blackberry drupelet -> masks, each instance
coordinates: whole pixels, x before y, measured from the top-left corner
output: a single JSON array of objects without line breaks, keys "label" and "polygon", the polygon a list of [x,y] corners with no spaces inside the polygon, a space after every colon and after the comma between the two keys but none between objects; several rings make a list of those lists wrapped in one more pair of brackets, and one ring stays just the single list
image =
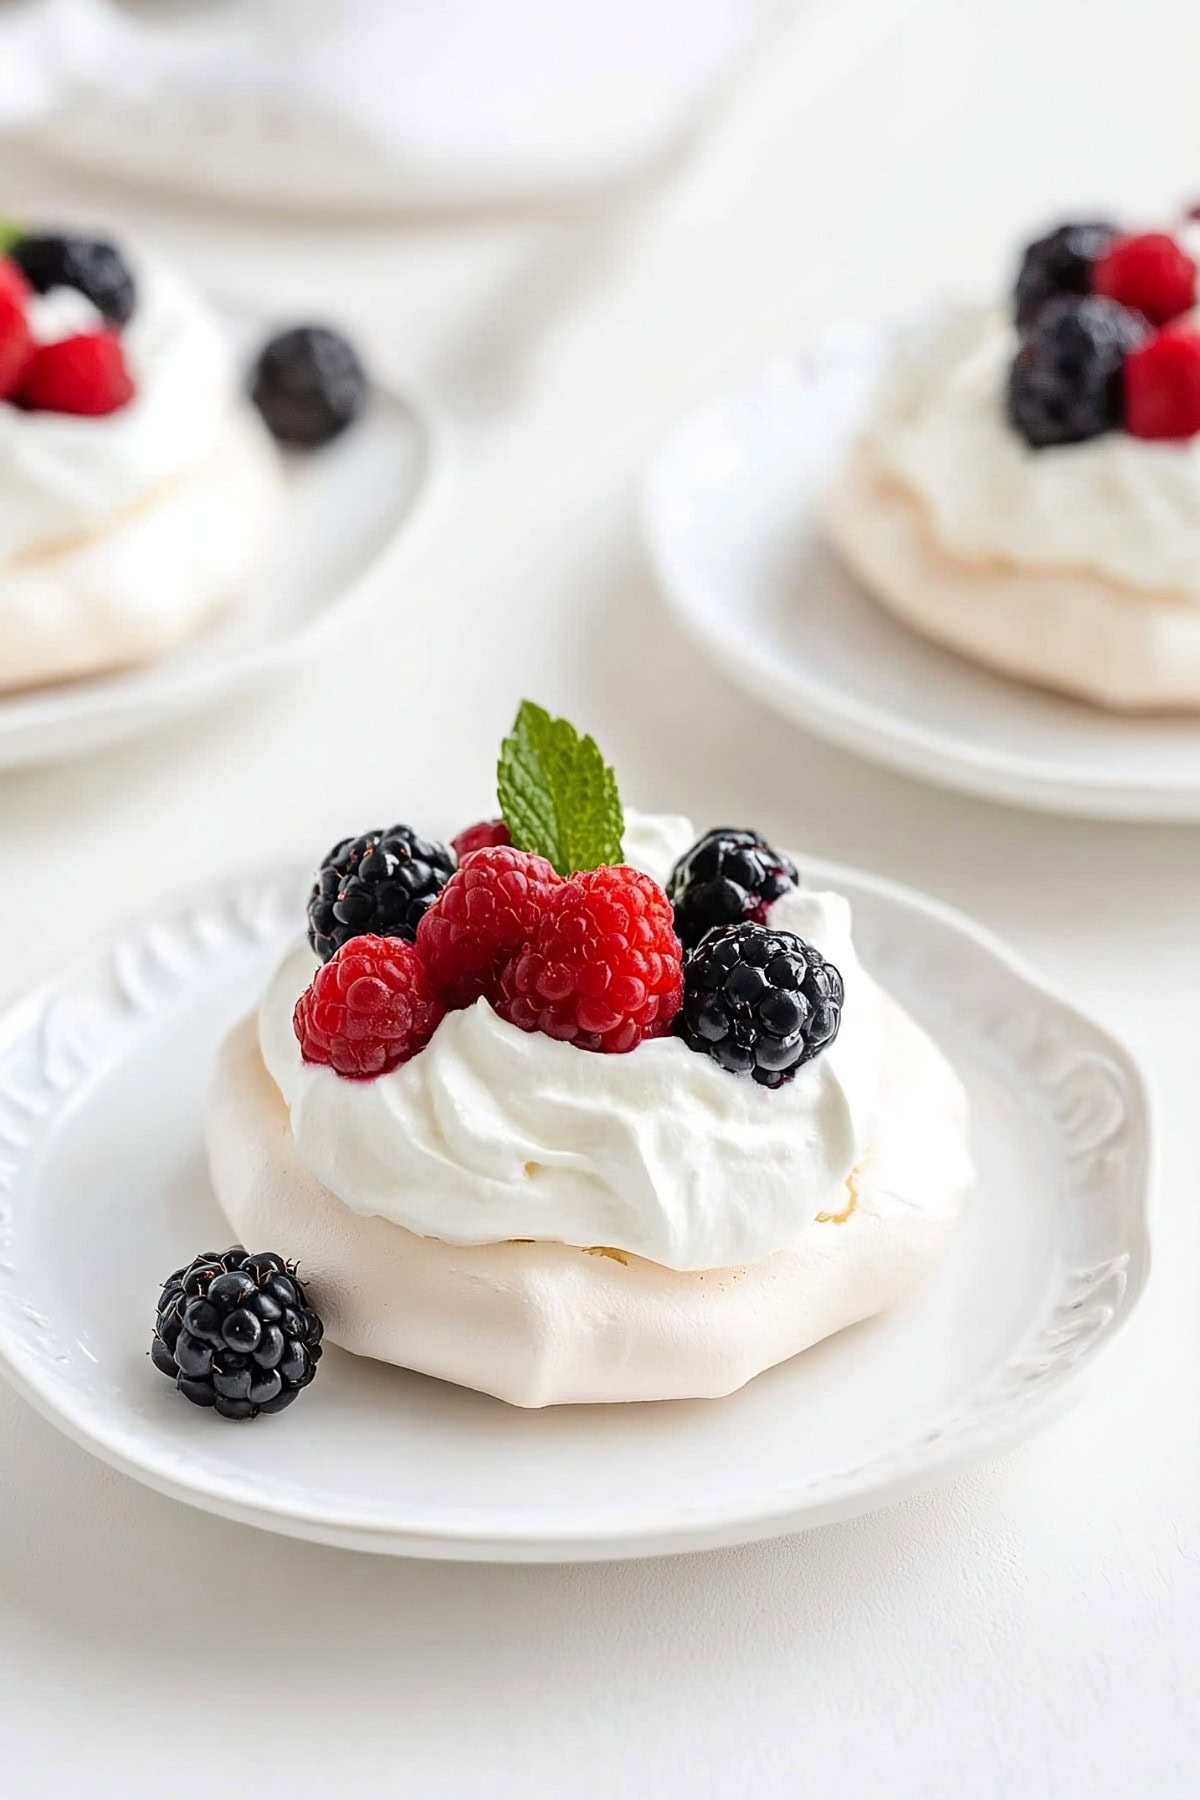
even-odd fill
[{"label": "blackberry drupelet", "polygon": [[159,1300],[151,1355],[157,1369],[174,1380],[180,1393],[195,1405],[212,1408],[221,1416],[235,1421],[283,1411],[313,1379],[322,1353],[323,1327],[292,1267],[274,1253],[247,1254],[240,1245],[223,1252],[205,1252],[167,1278]]},{"label": "blackberry drupelet", "polygon": [[348,940],[365,934],[414,940],[419,920],[457,867],[454,855],[444,844],[422,838],[405,825],[398,825],[340,841],[323,860],[307,905],[309,943],[324,963]]},{"label": "blackberry drupelet", "polygon": [[717,828],[709,831],[675,864],[666,887],[675,909],[676,931],[685,949],[692,948],[709,929],[746,920],[764,923],[769,905],[797,883],[797,872],[791,861],[773,848],[760,834],[747,829]]},{"label": "blackberry drupelet", "polygon": [[1047,301],[1064,294],[1083,296],[1092,290],[1092,268],[1117,236],[1117,227],[1104,221],[1083,221],[1064,224],[1028,245],[1024,252],[1015,287],[1015,315],[1018,328],[1023,331],[1031,325]]},{"label": "blackberry drupelet", "polygon": [[110,242],[77,234],[35,234],[23,235],[6,253],[21,270],[37,293],[45,293],[58,286],[79,290],[115,327],[127,324],[134,312],[137,298],[135,278],[117,248]]},{"label": "blackberry drupelet", "polygon": [[749,922],[710,931],[688,957],[684,967],[684,998],[675,1029],[691,1049],[707,1054],[732,1074],[748,1074],[759,1084],[774,1089],[791,1080],[799,1068],[835,1040],[841,1021],[843,986],[841,973],[814,948],[796,935]]},{"label": "blackberry drupelet", "polygon": [[298,326],[274,336],[261,351],[252,377],[251,398],[274,437],[284,445],[305,449],[319,447],[341,434],[361,412],[367,393],[366,374],[354,348],[342,334],[322,326]]},{"label": "blackberry drupelet", "polygon": [[1123,411],[1123,364],[1126,353],[1145,340],[1149,330],[1144,320],[1112,300],[1095,294],[1081,299],[1062,297],[1048,302],[1013,358],[1008,385],[1008,415],[1011,424],[1033,449],[1085,441],[1121,425]]}]

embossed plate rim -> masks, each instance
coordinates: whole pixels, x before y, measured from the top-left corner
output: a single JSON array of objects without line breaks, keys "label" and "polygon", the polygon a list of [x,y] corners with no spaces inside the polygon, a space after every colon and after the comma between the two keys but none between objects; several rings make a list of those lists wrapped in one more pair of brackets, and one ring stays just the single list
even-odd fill
[{"label": "embossed plate rim", "polygon": [[[1007,1015],[1015,1030],[1057,1033],[1042,1048],[1053,1061],[1060,1043],[1073,1058],[1058,1083],[1071,1130],[1086,1126],[1086,1103],[1068,1082],[1089,1060],[1102,1064],[1116,1107],[1115,1124],[1079,1151],[1082,1181],[1095,1163],[1118,1209],[1075,1205],[1084,1259],[1077,1287],[1047,1296],[1037,1320],[932,1428],[880,1455],[714,1507],[701,1497],[613,1524],[601,1515],[564,1514],[547,1530],[545,1519],[497,1518],[469,1508],[445,1509],[434,1521],[400,1509],[383,1516],[332,1512],[293,1493],[274,1493],[253,1475],[239,1483],[178,1466],[131,1407],[119,1428],[97,1428],[80,1390],[48,1370],[15,1317],[29,1301],[6,1254],[13,1217],[0,1227],[0,1369],[34,1406],[82,1447],[164,1494],[244,1522],[343,1546],[398,1554],[519,1561],[574,1560],[672,1553],[752,1540],[843,1518],[893,1502],[1023,1438],[1069,1404],[1094,1358],[1129,1316],[1148,1275],[1147,1200],[1151,1161],[1149,1102],[1136,1064],[1111,1036],[1051,989],[987,930],[944,904],[882,878],[801,856],[804,875],[844,891],[910,928],[903,939],[915,954],[940,940],[993,991],[1000,985],[1023,1006]],[[149,1028],[161,1003],[177,1000],[232,948],[274,947],[291,934],[304,876],[298,871],[225,884],[163,908],[77,969],[36,991],[0,1017],[0,1215],[20,1201],[22,1181],[81,1085],[122,1054],[123,1034]],[[91,1042],[44,1044],[33,1089],[12,1079],[20,1057],[53,1016],[53,1003],[74,997],[91,1005]],[[1117,1139],[1124,1162],[1120,1178],[1107,1163]]]}]

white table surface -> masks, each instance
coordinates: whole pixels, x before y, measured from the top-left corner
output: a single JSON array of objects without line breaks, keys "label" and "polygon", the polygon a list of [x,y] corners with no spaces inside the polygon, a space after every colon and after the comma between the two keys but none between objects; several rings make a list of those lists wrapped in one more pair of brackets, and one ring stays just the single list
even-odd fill
[{"label": "white table surface", "polygon": [[1016,235],[1080,204],[1152,217],[1200,186],[1200,11],[1182,1],[813,2],[684,172],[608,216],[425,225],[409,234],[341,221],[322,231],[133,200],[6,152],[4,212],[99,214],[138,225],[208,278],[279,297],[281,312],[332,307],[357,326],[380,363],[434,381],[458,414],[462,469],[451,512],[386,617],[307,682],[99,758],[0,781],[0,991],[11,993],[164,892],[251,861],[321,853],[336,836],[393,815],[444,827],[479,813],[498,737],[525,692],[595,730],[637,802],[758,824],[784,841],[880,870],[959,903],[1005,934],[1142,1055],[1158,1090],[1162,1136],[1156,1271],[1138,1317],[1075,1414],[1015,1454],[876,1517],[743,1551],[640,1564],[531,1570],[392,1562],[291,1543],[182,1509],[101,1468],[0,1390],[0,1792],[15,1796],[243,1795],[571,1800],[577,1797],[970,1800],[1171,1800],[1200,1791],[1200,1282],[1199,832],[1061,822],[943,795],[859,763],[762,714],[675,634],[654,597],[635,541],[634,474],[678,408],[812,323],[847,314],[896,315],[945,283],[969,291],[1001,279]]}]

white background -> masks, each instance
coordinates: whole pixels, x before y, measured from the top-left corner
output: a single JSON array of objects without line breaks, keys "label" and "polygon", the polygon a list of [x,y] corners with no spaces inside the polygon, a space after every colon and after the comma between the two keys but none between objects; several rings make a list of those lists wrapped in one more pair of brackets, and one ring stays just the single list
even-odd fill
[{"label": "white background", "polygon": [[636,544],[633,483],[645,453],[682,405],[821,320],[900,314],[944,287],[981,291],[1005,278],[1016,238],[1080,205],[1153,220],[1200,191],[1200,11],[1187,0],[828,3],[810,5],[680,174],[608,212],[394,231],[337,220],[320,231],[131,200],[5,152],[5,212],[104,215],[138,225],[203,275],[296,311],[334,310],[356,326],[380,366],[429,378],[458,413],[462,469],[448,517],[386,614],[315,677],[124,750],[0,783],[0,989],[12,993],[168,890],[241,865],[322,852],[335,837],[396,816],[451,829],[486,807],[495,742],[526,692],[597,732],[635,802],[758,825],[787,842],[883,871],[961,904],[1001,931],[1142,1056],[1157,1087],[1162,1128],[1156,1271],[1141,1309],[1075,1414],[1014,1455],[879,1516],[750,1550],[635,1565],[530,1570],[391,1562],[290,1543],[174,1506],[96,1465],[0,1391],[0,1791],[11,1796],[247,1795],[566,1800],[585,1797],[889,1800],[1173,1800],[1200,1792],[1200,1396],[1198,1392],[1200,833],[1056,821],[956,799],[859,764],[761,713],[675,635],[652,592]]}]

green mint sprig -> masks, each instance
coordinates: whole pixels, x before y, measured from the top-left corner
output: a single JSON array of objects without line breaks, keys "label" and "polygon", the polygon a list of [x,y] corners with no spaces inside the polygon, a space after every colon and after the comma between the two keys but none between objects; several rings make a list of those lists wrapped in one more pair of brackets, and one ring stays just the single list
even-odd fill
[{"label": "green mint sprig", "polygon": [[6,255],[9,250],[26,234],[23,228],[14,221],[4,217],[0,217],[0,256]]},{"label": "green mint sprig", "polygon": [[567,720],[553,718],[546,710],[527,700],[521,704],[511,732],[503,741],[497,771],[497,798],[514,847],[545,857],[560,876],[622,862],[624,819],[615,777],[591,735],[581,737]]}]

